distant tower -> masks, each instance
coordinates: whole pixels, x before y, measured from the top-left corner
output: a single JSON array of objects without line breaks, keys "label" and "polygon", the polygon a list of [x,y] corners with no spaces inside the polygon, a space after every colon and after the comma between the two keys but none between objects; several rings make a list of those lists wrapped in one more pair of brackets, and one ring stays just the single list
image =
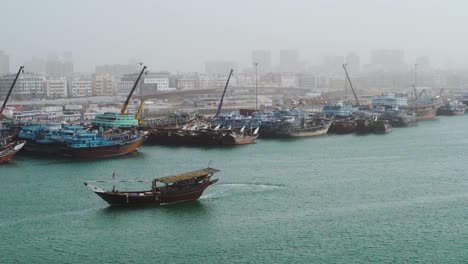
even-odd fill
[{"label": "distant tower", "polygon": [[359,73],[360,71],[360,58],[356,53],[352,52],[348,53],[345,59],[345,63],[347,64],[347,68],[350,73]]},{"label": "distant tower", "polygon": [[74,70],[73,57],[72,52],[64,52],[63,55],[63,75],[67,77],[71,77],[73,74]]},{"label": "distant tower", "polygon": [[253,66],[256,62],[257,63],[257,67],[258,73],[262,74],[264,73],[271,72],[271,54],[269,50],[253,50],[252,53],[252,64]]},{"label": "distant tower", "polygon": [[388,72],[401,72],[406,69],[404,51],[397,49],[377,49],[371,51],[371,63],[376,69]]},{"label": "distant tower", "polygon": [[417,64],[418,71],[423,71],[421,72],[429,71],[431,68],[430,62],[430,58],[427,56],[421,56],[416,58],[415,64]]},{"label": "distant tower", "polygon": [[0,51],[0,74],[5,74],[10,72],[10,60],[8,55],[3,52],[5,51]]},{"label": "distant tower", "polygon": [[36,57],[32,57],[30,60],[26,61],[24,65],[25,65],[26,72],[34,73],[39,74],[45,74],[46,70],[46,64],[44,59]]},{"label": "distant tower", "polygon": [[299,53],[297,49],[288,49],[284,50],[280,50],[280,68],[281,72],[289,72],[293,73],[298,72],[299,68]]}]

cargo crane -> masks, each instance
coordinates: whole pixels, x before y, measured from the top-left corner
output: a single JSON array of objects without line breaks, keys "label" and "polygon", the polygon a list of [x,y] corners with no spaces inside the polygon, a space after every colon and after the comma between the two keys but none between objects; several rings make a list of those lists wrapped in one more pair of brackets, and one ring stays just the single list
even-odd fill
[{"label": "cargo crane", "polygon": [[346,66],[346,64],[342,64],[342,66],[344,70],[348,81],[350,86],[356,102],[356,105],[359,106],[359,103],[358,98],[356,94],[354,89],[353,88],[348,72]]},{"label": "cargo crane", "polygon": [[0,109],[0,119],[2,116],[4,115],[2,115],[8,101],[14,87],[16,83],[21,72],[25,73],[24,72],[24,66],[20,66],[20,67],[10,88],[8,92],[4,102],[1,108]]},{"label": "cargo crane", "polygon": [[426,97],[427,96],[426,89],[423,89],[419,94],[417,98],[422,98],[423,93]]},{"label": "cargo crane", "polygon": [[439,97],[442,97],[445,93],[445,89],[443,88],[441,88],[440,92]]},{"label": "cargo crane", "polygon": [[96,114],[95,118],[91,122],[92,125],[97,128],[121,128],[125,129],[132,128],[142,125],[141,114],[144,102],[143,97],[142,99],[136,115],[131,115],[127,113],[127,109],[130,99],[136,88],[141,78],[147,67],[145,65],[141,71],[130,92],[124,104],[121,109],[120,113],[116,112],[107,112],[100,114]]},{"label": "cargo crane", "polygon": [[233,73],[233,69],[231,69],[230,73],[227,80],[223,93],[219,103],[218,108],[216,112],[215,117],[218,117],[221,112],[221,110],[223,102],[224,97],[229,83],[231,77]]},{"label": "cargo crane", "polygon": [[418,99],[418,95],[415,85],[412,85],[412,87],[414,91],[414,98],[415,96],[414,100],[416,101]]},{"label": "cargo crane", "polygon": [[122,107],[121,111],[121,115],[124,115],[126,112],[129,102],[130,99],[136,88],[137,87],[143,73],[146,70],[147,66],[143,66],[143,67],[137,79],[124,104]]},{"label": "cargo crane", "polygon": [[144,122],[142,118],[142,112],[144,103],[144,99],[142,97],[140,104],[140,105],[137,112],[135,116],[135,118],[138,122],[138,123],[140,126],[144,124]]}]

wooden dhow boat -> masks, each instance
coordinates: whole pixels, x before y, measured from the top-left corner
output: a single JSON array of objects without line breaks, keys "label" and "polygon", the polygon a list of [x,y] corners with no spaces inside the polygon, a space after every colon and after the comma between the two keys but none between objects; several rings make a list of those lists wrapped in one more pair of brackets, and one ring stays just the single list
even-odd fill
[{"label": "wooden dhow boat", "polygon": [[62,155],[70,157],[81,158],[103,158],[124,155],[137,151],[147,138],[147,132],[141,131],[143,132],[128,133],[114,134],[105,136],[90,132],[77,133],[74,138],[68,141],[66,147],[63,148]]},{"label": "wooden dhow boat", "polygon": [[[111,206],[120,205],[160,205],[180,202],[197,200],[203,193],[205,189],[218,181],[218,179],[210,179],[214,174],[220,171],[209,167],[208,168],[166,177],[156,178],[152,180],[130,181],[115,181],[115,172],[112,181],[92,181],[84,182],[84,185],[94,192]],[[116,182],[151,182],[151,188],[147,190],[137,191],[123,191],[117,190]],[[97,183],[106,183],[112,182],[112,190],[105,190],[95,185]]]},{"label": "wooden dhow boat", "polygon": [[5,146],[8,146],[2,150],[0,150],[0,163],[4,163],[8,162],[22,149],[26,142],[22,140],[18,141],[16,141],[9,143]]}]

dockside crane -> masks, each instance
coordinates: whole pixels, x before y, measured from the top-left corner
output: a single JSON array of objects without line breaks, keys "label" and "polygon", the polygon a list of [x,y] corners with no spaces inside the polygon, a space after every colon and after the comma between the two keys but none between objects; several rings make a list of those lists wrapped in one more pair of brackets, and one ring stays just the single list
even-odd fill
[{"label": "dockside crane", "polygon": [[147,68],[147,66],[143,66],[143,67],[137,79],[134,84],[134,85],[127,98],[124,104],[121,109],[121,115],[123,115],[125,114],[131,97],[135,90],[138,85],[139,81],[140,81],[141,77]]},{"label": "dockside crane", "polygon": [[142,118],[142,114],[144,102],[144,100],[142,97],[140,104],[140,105],[135,116],[135,119],[138,120],[138,123],[140,126],[144,124],[144,122]]},{"label": "dockside crane", "polygon": [[0,119],[2,116],[2,114],[5,108],[10,96],[15,85],[18,79],[21,72],[24,72],[24,66],[20,66],[20,67],[11,86],[9,90],[2,106],[0,109]]},{"label": "dockside crane", "polygon": [[359,106],[359,101],[354,89],[352,85],[352,83],[349,76],[346,66],[346,64],[342,64],[342,66],[345,72],[346,76],[346,77],[351,88],[351,90],[354,96],[356,103],[357,106]]},{"label": "dockside crane", "polygon": [[416,101],[418,99],[418,95],[415,85],[412,85],[414,92],[414,98],[415,96],[414,100]]},{"label": "dockside crane", "polygon": [[221,110],[223,102],[224,97],[229,83],[231,77],[233,73],[233,69],[231,69],[223,92],[221,97],[220,102],[218,106],[217,111],[215,115],[215,117],[218,117],[221,112]]},{"label": "dockside crane", "polygon": [[427,96],[426,89],[423,89],[419,94],[417,98],[422,98],[423,93],[426,97]]}]

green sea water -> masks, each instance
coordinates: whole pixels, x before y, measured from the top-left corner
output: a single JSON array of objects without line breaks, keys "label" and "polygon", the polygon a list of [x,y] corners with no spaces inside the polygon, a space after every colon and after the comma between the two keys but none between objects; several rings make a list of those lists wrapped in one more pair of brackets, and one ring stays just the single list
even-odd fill
[{"label": "green sea water", "polygon": [[[13,163],[0,166],[0,263],[372,263],[468,263],[468,116],[441,117],[436,120],[420,123],[417,127],[394,129],[390,134],[361,136],[351,135],[283,140],[259,140],[257,144],[227,148],[207,148],[144,146],[138,153],[120,158],[88,161],[39,157],[17,156]],[[112,208],[83,185],[83,181],[110,179],[114,169],[119,180],[152,178],[203,168],[212,160],[211,167],[220,169],[219,182],[208,189],[199,201],[156,207]],[[138,188],[121,184],[119,188]]]}]

